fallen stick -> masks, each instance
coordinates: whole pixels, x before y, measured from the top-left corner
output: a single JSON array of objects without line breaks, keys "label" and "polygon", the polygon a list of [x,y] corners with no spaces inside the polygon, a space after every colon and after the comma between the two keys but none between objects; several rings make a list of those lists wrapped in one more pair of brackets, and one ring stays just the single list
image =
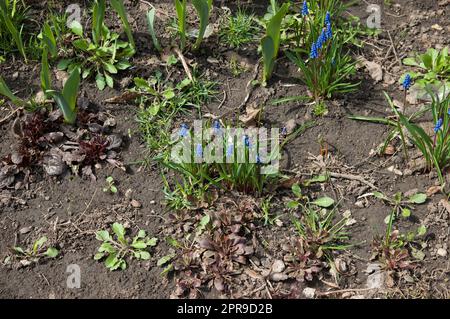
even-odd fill
[{"label": "fallen stick", "polygon": [[191,72],[183,54],[182,53],[178,48],[175,48],[174,51],[177,54],[181,61],[184,69],[188,77],[192,82],[193,80],[193,78]]},{"label": "fallen stick", "polygon": [[377,187],[360,176],[355,175],[338,173],[330,172],[329,175],[330,177],[347,179],[350,180],[355,180],[367,185],[373,189],[378,190],[378,188]]}]

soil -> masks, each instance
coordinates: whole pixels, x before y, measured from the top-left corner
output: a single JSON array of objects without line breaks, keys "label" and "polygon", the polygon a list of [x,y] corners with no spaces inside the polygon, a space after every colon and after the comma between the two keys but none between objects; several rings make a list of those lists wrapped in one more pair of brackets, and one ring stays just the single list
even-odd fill
[{"label": "soil", "polygon": [[[156,263],[170,249],[163,239],[183,225],[169,222],[169,210],[164,204],[163,182],[157,165],[144,165],[148,152],[140,134],[136,118],[137,106],[133,104],[107,104],[104,100],[120,95],[135,76],[146,77],[163,68],[149,60],[157,54],[152,47],[146,24],[147,3],[126,1],[129,16],[135,32],[138,51],[132,62],[135,67],[116,78],[117,87],[99,92],[94,83],[83,83],[81,94],[94,104],[113,115],[117,123],[114,131],[124,137],[125,147],[119,152],[127,172],[105,165],[96,172],[97,180],[93,181],[69,174],[59,177],[49,177],[40,167],[34,168],[29,189],[0,189],[0,261],[10,254],[10,248],[18,244],[25,246],[44,234],[60,249],[61,255],[56,260],[41,260],[38,264],[20,268],[1,266],[0,279],[0,298],[168,298],[173,295],[178,278],[174,276],[164,277]],[[449,44],[449,3],[445,1],[425,1],[393,0],[388,7],[383,0],[373,1],[383,7],[382,25],[383,31],[377,38],[367,38],[365,47],[352,52],[383,65],[384,79],[376,84],[364,68],[359,69],[357,78],[362,84],[357,92],[338,97],[328,102],[328,114],[316,118],[307,104],[293,102],[274,106],[270,103],[273,99],[304,94],[307,89],[295,78],[296,70],[284,55],[280,56],[274,76],[266,88],[258,87],[252,91],[247,105],[264,106],[263,123],[275,127],[284,127],[291,119],[300,125],[314,120],[314,125],[288,144],[283,154],[282,169],[300,177],[317,175],[325,163],[328,171],[360,177],[390,196],[398,192],[425,192],[439,183],[435,174],[421,171],[398,175],[395,170],[404,171],[406,164],[401,154],[390,156],[377,156],[374,151],[384,140],[388,131],[387,126],[351,120],[350,115],[391,116],[383,91],[400,100],[403,93],[399,88],[398,78],[407,68],[397,62],[413,52],[422,52],[431,47],[441,48]],[[365,271],[370,263],[372,239],[385,233],[384,220],[392,207],[372,197],[360,197],[375,190],[361,181],[334,177],[331,182],[311,189],[311,195],[330,196],[340,201],[339,213],[349,210],[355,222],[349,229],[354,247],[339,255],[352,271],[342,276],[338,289],[349,289],[350,293],[333,293],[325,296],[342,298],[361,297],[416,297],[449,298],[449,257],[437,255],[437,249],[442,248],[448,252],[449,213],[443,205],[444,195],[436,194],[430,197],[425,205],[414,206],[412,218],[400,222],[399,230],[410,231],[425,223],[428,229],[425,257],[419,268],[378,294],[365,289],[368,275]],[[247,83],[254,78],[253,71],[258,60],[257,44],[251,44],[237,51],[218,44],[216,35],[207,39],[198,54],[186,53],[186,58],[198,64],[198,68],[206,77],[219,83],[218,97],[205,107],[202,112],[235,119],[243,112],[237,108],[246,96]],[[95,231],[108,228],[115,221],[128,225],[132,234],[142,228],[161,242],[151,251],[151,260],[144,262],[132,260],[125,271],[108,271],[103,264],[92,259],[100,243],[95,238]],[[276,210],[280,212],[280,224],[269,228],[259,225],[254,233],[258,241],[254,260],[262,268],[283,257],[283,244],[292,241],[295,235],[288,216],[282,208],[292,195],[289,190],[281,190],[275,195]],[[272,282],[269,288],[252,293],[266,281],[248,277],[243,279],[245,290],[228,292],[225,297],[270,298],[305,298],[302,292],[305,287],[313,287],[318,292],[329,292],[332,280],[327,272],[323,278],[312,282]],[[27,97],[39,87],[39,62],[24,64],[19,58],[8,57],[8,61],[0,65],[0,74],[19,96]],[[10,153],[16,141],[11,129],[15,115],[0,124],[0,159]],[[157,34],[164,34],[164,24],[173,19],[172,1],[151,1],[157,9]],[[77,264],[81,269],[81,289],[67,289],[67,266]],[[227,64],[233,54],[249,66],[249,70],[237,78],[232,75]],[[240,1],[241,6],[259,15],[264,14],[269,1]],[[222,15],[221,6],[228,6],[233,13],[237,8],[236,1],[215,1],[213,21]],[[368,16],[365,1],[349,9],[349,14],[359,16],[363,23]],[[113,176],[120,193],[115,195],[103,192],[106,176]],[[200,296],[208,298],[222,296],[214,289],[204,289]],[[0,119],[7,117],[12,110],[6,104],[0,108]],[[183,68],[177,65],[172,76],[177,79],[184,76]],[[323,144],[327,145],[328,155],[325,159],[319,157]],[[171,43],[167,37],[161,37],[162,47],[168,47]],[[391,53],[384,59],[393,42],[397,57]],[[20,234],[23,227],[32,227],[26,234]],[[119,27],[118,22],[109,21],[111,27]],[[442,32],[432,27],[437,24],[443,27]],[[241,195],[234,195],[231,199],[238,202]],[[212,63],[211,57],[220,63]]]}]

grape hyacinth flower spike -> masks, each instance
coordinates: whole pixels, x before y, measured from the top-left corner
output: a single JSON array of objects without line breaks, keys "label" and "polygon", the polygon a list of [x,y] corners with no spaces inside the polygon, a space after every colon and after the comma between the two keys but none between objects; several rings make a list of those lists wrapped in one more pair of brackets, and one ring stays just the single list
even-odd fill
[{"label": "grape hyacinth flower spike", "polygon": [[198,157],[202,157],[203,155],[203,148],[201,144],[197,144],[196,151],[196,156]]},{"label": "grape hyacinth flower spike", "polygon": [[183,123],[180,127],[180,129],[178,135],[181,137],[186,137],[189,131],[189,128],[187,124]]},{"label": "grape hyacinth flower spike", "polygon": [[408,74],[407,73],[402,84],[403,88],[406,90],[408,90],[411,86],[411,76]]},{"label": "grape hyacinth flower spike", "polygon": [[443,123],[443,119],[441,118],[439,118],[434,128],[434,132],[437,133],[442,127]]},{"label": "grape hyacinth flower spike", "polygon": [[311,48],[310,57],[311,59],[315,59],[318,58],[317,46],[316,43],[313,43]]},{"label": "grape hyacinth flower spike", "polygon": [[325,21],[325,25],[331,24],[331,17],[329,12],[326,13]]},{"label": "grape hyacinth flower spike", "polygon": [[304,1],[303,3],[302,12],[301,12],[303,16],[307,16],[309,13],[309,11],[307,1]]},{"label": "grape hyacinth flower spike", "polygon": [[332,27],[331,28],[331,23],[328,23],[326,29],[326,38],[329,40],[331,40],[333,36]]},{"label": "grape hyacinth flower spike", "polygon": [[222,133],[221,129],[221,125],[219,120],[215,120],[213,124],[214,133],[217,135],[220,135]]}]

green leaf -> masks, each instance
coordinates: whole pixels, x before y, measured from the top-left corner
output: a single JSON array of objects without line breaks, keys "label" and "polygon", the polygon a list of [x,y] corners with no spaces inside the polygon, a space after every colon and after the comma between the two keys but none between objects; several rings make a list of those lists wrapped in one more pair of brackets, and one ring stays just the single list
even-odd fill
[{"label": "green leaf", "polygon": [[111,253],[115,253],[116,251],[116,249],[111,243],[107,242],[103,242],[101,246],[99,247],[98,252],[102,253],[104,252]]},{"label": "green leaf", "polygon": [[147,12],[147,16],[148,28],[152,38],[153,43],[156,49],[160,52],[162,51],[162,49],[157,38],[154,28],[155,15],[156,11],[153,7],[152,9]]},{"label": "green leaf", "polygon": [[51,89],[50,68],[49,70],[48,56],[47,49],[44,49],[42,54],[41,69],[40,77],[41,83],[41,87],[44,93],[45,92]]},{"label": "green leaf", "polygon": [[335,201],[331,198],[326,196],[321,198],[320,198],[311,203],[320,207],[327,208],[331,207],[334,203]]},{"label": "green leaf", "polygon": [[411,254],[416,260],[420,260],[421,261],[425,259],[425,253],[422,251],[415,248],[411,246],[412,250],[411,248]]},{"label": "green leaf", "polygon": [[104,63],[105,68],[109,73],[113,74],[117,74],[118,72],[117,68],[113,65],[114,64],[104,62],[103,65]]},{"label": "green leaf", "polygon": [[23,254],[25,254],[24,250],[20,247],[13,247],[13,250],[18,253]]},{"label": "green leaf", "polygon": [[123,225],[117,222],[113,224],[112,227],[113,232],[115,233],[120,241],[124,241],[125,239],[125,229]]},{"label": "green leaf", "polygon": [[286,207],[290,209],[294,209],[298,208],[299,204],[297,201],[292,201],[288,202],[286,206],[288,206]]},{"label": "green leaf", "polygon": [[73,20],[70,25],[69,27],[74,34],[79,36],[82,37],[83,35],[83,28],[81,24],[78,21],[74,20]]},{"label": "green leaf", "polygon": [[97,231],[96,234],[96,239],[102,241],[109,241],[111,238],[109,232],[105,230],[100,230],[102,231]]},{"label": "green leaf", "polygon": [[[7,1],[4,0],[0,1],[0,15],[2,18],[3,22],[11,35],[17,47],[24,58],[26,63],[27,63],[27,58],[24,47],[21,34],[16,27],[12,21],[8,12],[8,8],[6,6],[6,2]],[[0,29],[0,33],[4,32]]]},{"label": "green leaf", "polygon": [[130,43],[132,48],[134,49],[136,48],[133,36],[131,27],[127,18],[127,16],[124,4],[122,0],[111,0],[111,5],[113,8],[118,14],[121,20],[125,30],[125,32],[127,35],[128,40]]},{"label": "green leaf", "polygon": [[410,197],[408,201],[412,203],[418,204],[422,204],[426,202],[427,198],[427,195],[422,193],[418,193]]},{"label": "green leaf", "polygon": [[50,249],[49,247],[45,253],[44,253],[47,257],[52,258],[56,258],[59,253],[59,252],[56,248],[50,247]]},{"label": "green leaf", "polygon": [[92,20],[92,36],[93,42],[98,45],[103,37],[104,22],[104,18],[106,7],[105,0],[96,0],[93,7]]},{"label": "green leaf", "polygon": [[175,254],[171,254],[164,256],[160,258],[157,262],[157,266],[162,266],[166,264],[170,261],[175,257]]},{"label": "green leaf", "polygon": [[169,100],[175,97],[175,91],[174,93],[173,89],[169,89],[163,92],[163,94],[164,98],[168,100]]},{"label": "green leaf", "polygon": [[386,200],[387,198],[383,193],[375,191],[374,193],[373,191],[373,196],[379,199]]},{"label": "green leaf", "polygon": [[44,23],[42,34],[43,34],[43,39],[46,46],[52,57],[54,58],[58,55],[57,49],[57,45],[55,37],[48,23],[46,23],[48,22]]},{"label": "green leaf", "polygon": [[158,239],[154,237],[150,239],[147,242],[147,246],[153,247],[156,246]]},{"label": "green leaf", "polygon": [[141,238],[141,239],[146,237],[146,231],[144,230],[139,230],[138,235],[137,233],[137,238]]},{"label": "green leaf", "polygon": [[292,191],[296,197],[300,198],[301,196],[302,198],[302,194],[300,186],[298,184],[294,184],[292,187]]},{"label": "green leaf", "polygon": [[60,70],[66,70],[71,62],[71,60],[69,59],[64,59],[60,61],[59,62],[57,65],[57,69]]},{"label": "green leaf", "polygon": [[45,243],[48,240],[46,236],[44,236],[40,238],[36,241],[35,242],[33,246],[33,252],[36,253]]},{"label": "green leaf", "polygon": [[421,225],[418,229],[417,231],[417,235],[419,236],[423,236],[425,235],[427,231],[427,227],[425,225]]},{"label": "green leaf", "polygon": [[103,258],[105,255],[104,253],[99,252],[94,255],[94,260],[98,260],[97,261]]},{"label": "green leaf", "polygon": [[186,10],[187,0],[175,0],[175,4],[177,16],[178,24],[178,30],[180,37],[180,49],[184,51],[186,40]]},{"label": "green leaf", "polygon": [[108,87],[113,88],[114,84],[114,81],[112,77],[106,72],[104,73],[105,77],[106,83],[108,86]]},{"label": "green leaf", "polygon": [[118,191],[117,187],[113,185],[110,187],[110,189],[111,193],[116,194]]},{"label": "green leaf", "polygon": [[25,104],[25,101],[24,101],[13,94],[7,85],[2,77],[0,75],[0,95],[6,96],[13,104],[21,106]]},{"label": "green leaf", "polygon": [[96,81],[97,87],[98,87],[100,91],[104,90],[104,89],[106,85],[105,77],[100,73],[97,73],[96,77]]},{"label": "green leaf", "polygon": [[266,36],[262,38],[261,43],[262,51],[263,55],[264,69],[263,78],[263,82],[266,83],[270,78],[274,67],[275,45],[273,40],[270,36]]},{"label": "green leaf", "polygon": [[411,211],[407,208],[402,208],[402,217],[407,218],[409,218],[411,215]]},{"label": "green leaf", "polygon": [[151,256],[149,252],[145,251],[141,251],[139,252],[140,256],[140,259],[143,260],[149,260]]},{"label": "green leaf", "polygon": [[210,9],[209,4],[207,0],[192,0],[192,3],[195,8],[200,19],[200,26],[199,31],[196,42],[194,46],[194,50],[198,50],[203,39],[208,23],[209,19],[209,15]]},{"label": "green leaf", "polygon": [[131,248],[132,247],[136,249],[143,249],[147,248],[147,244],[145,242],[139,241],[137,242],[135,242],[131,244]]}]

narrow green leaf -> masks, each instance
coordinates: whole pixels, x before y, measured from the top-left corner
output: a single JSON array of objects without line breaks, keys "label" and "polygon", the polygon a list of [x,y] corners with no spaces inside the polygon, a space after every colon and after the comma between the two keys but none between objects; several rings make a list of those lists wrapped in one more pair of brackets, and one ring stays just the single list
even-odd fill
[{"label": "narrow green leaf", "polygon": [[153,8],[147,12],[147,16],[148,28],[152,38],[153,43],[156,49],[160,52],[162,51],[162,49],[160,45],[154,28],[155,16],[156,10]]}]

